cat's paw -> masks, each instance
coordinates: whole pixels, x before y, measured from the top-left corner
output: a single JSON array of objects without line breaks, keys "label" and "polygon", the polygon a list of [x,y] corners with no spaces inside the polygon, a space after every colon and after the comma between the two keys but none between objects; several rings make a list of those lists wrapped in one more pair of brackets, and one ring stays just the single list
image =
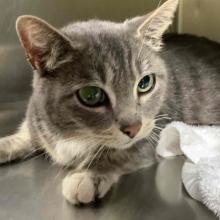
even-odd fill
[{"label": "cat's paw", "polygon": [[103,198],[105,195],[110,189],[114,183],[118,181],[119,177],[119,175],[115,174],[110,174],[102,175],[87,171],[88,172],[83,172],[71,174],[65,177],[63,181],[62,190],[64,197],[71,203],[76,205],[79,204],[87,204],[92,202],[97,198]]}]

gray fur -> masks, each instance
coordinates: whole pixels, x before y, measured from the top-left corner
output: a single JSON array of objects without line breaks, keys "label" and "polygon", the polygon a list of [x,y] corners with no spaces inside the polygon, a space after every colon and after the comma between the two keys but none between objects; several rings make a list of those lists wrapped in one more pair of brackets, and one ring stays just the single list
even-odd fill
[{"label": "gray fur", "polygon": [[[34,70],[33,92],[27,111],[26,120],[31,138],[24,149],[31,152],[36,147],[43,148],[52,158],[56,162],[62,165],[74,168],[74,172],[80,173],[80,177],[85,174],[85,179],[95,175],[88,174],[87,170],[99,174],[112,176],[112,173],[119,175],[147,165],[155,161],[151,148],[156,144],[160,130],[171,120],[178,120],[193,124],[220,124],[220,115],[219,111],[220,101],[220,64],[219,60],[220,46],[207,40],[189,36],[165,36],[165,47],[160,53],[157,46],[161,44],[161,31],[154,31],[160,28],[164,32],[170,23],[176,8],[177,0],[168,0],[167,7],[163,6],[155,12],[156,20],[150,15],[127,20],[123,23],[117,23],[95,20],[70,24],[59,31],[36,17],[23,17],[17,24],[17,29],[20,35],[21,42],[26,50],[28,58]],[[105,90],[109,98],[109,103],[106,107],[89,108],[82,105],[77,99],[76,92],[79,88],[88,84],[97,85]],[[138,97],[136,91],[138,81],[145,75],[156,73],[156,85],[151,93]],[[133,124],[137,121],[142,121],[142,129],[135,138],[130,139],[120,131],[120,126]],[[93,201],[95,193],[82,199],[76,198],[69,198],[69,191],[64,190],[65,197],[72,202]],[[152,22],[149,30],[145,26],[149,21],[149,17]],[[67,186],[71,182],[69,177],[64,182]],[[30,32],[28,41],[24,32]],[[115,182],[116,176],[110,182]],[[145,43],[150,38],[151,42]],[[135,32],[139,29],[139,35]],[[77,153],[75,149],[80,149]],[[139,26],[145,21],[144,25]]]},{"label": "gray fur", "polygon": [[220,78],[220,46],[218,43],[202,38],[186,35],[168,35],[164,40],[165,45],[164,52],[162,52],[162,56],[166,61],[169,74],[168,90],[166,100],[161,111],[169,114],[173,120],[183,121],[190,124],[211,125],[219,125],[220,123]]}]

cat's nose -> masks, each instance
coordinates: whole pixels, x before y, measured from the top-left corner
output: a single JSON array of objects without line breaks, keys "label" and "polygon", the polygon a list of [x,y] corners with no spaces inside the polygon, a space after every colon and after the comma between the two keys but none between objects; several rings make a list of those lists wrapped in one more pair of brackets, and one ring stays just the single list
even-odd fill
[{"label": "cat's nose", "polygon": [[142,124],[141,122],[137,122],[135,123],[130,125],[122,126],[120,129],[122,132],[131,138],[134,138],[137,134],[141,128]]}]

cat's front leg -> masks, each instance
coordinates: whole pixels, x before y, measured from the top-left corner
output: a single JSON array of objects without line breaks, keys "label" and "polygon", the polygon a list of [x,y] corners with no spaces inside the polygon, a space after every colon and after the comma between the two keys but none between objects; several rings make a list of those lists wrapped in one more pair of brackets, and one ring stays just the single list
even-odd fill
[{"label": "cat's front leg", "polygon": [[24,121],[21,126],[15,134],[1,138],[0,139],[0,164],[6,163],[17,159],[21,159],[30,156],[38,150],[36,149],[32,143],[32,141],[26,121]]},{"label": "cat's front leg", "polygon": [[80,204],[87,204],[92,202],[97,198],[103,198],[111,188],[115,182],[116,183],[119,179],[120,175],[116,173],[110,173],[102,174],[89,170],[91,171],[84,171],[75,173],[71,173],[66,176],[63,181],[62,187],[62,191],[65,198],[71,203],[75,205]]}]

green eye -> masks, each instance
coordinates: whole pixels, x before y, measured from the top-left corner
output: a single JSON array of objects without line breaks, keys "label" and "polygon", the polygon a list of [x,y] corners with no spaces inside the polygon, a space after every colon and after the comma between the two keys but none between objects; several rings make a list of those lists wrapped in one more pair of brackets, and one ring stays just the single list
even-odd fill
[{"label": "green eye", "polygon": [[153,88],[155,84],[155,75],[153,74],[149,75],[147,75],[142,78],[138,84],[138,88],[137,89],[139,93],[145,93],[150,92]]},{"label": "green eye", "polygon": [[104,92],[103,91],[103,90],[98,87],[92,86],[86,86],[88,87],[84,87],[78,90],[78,97],[81,102],[86,105],[92,107],[96,107],[102,105],[104,102],[106,97]]}]

